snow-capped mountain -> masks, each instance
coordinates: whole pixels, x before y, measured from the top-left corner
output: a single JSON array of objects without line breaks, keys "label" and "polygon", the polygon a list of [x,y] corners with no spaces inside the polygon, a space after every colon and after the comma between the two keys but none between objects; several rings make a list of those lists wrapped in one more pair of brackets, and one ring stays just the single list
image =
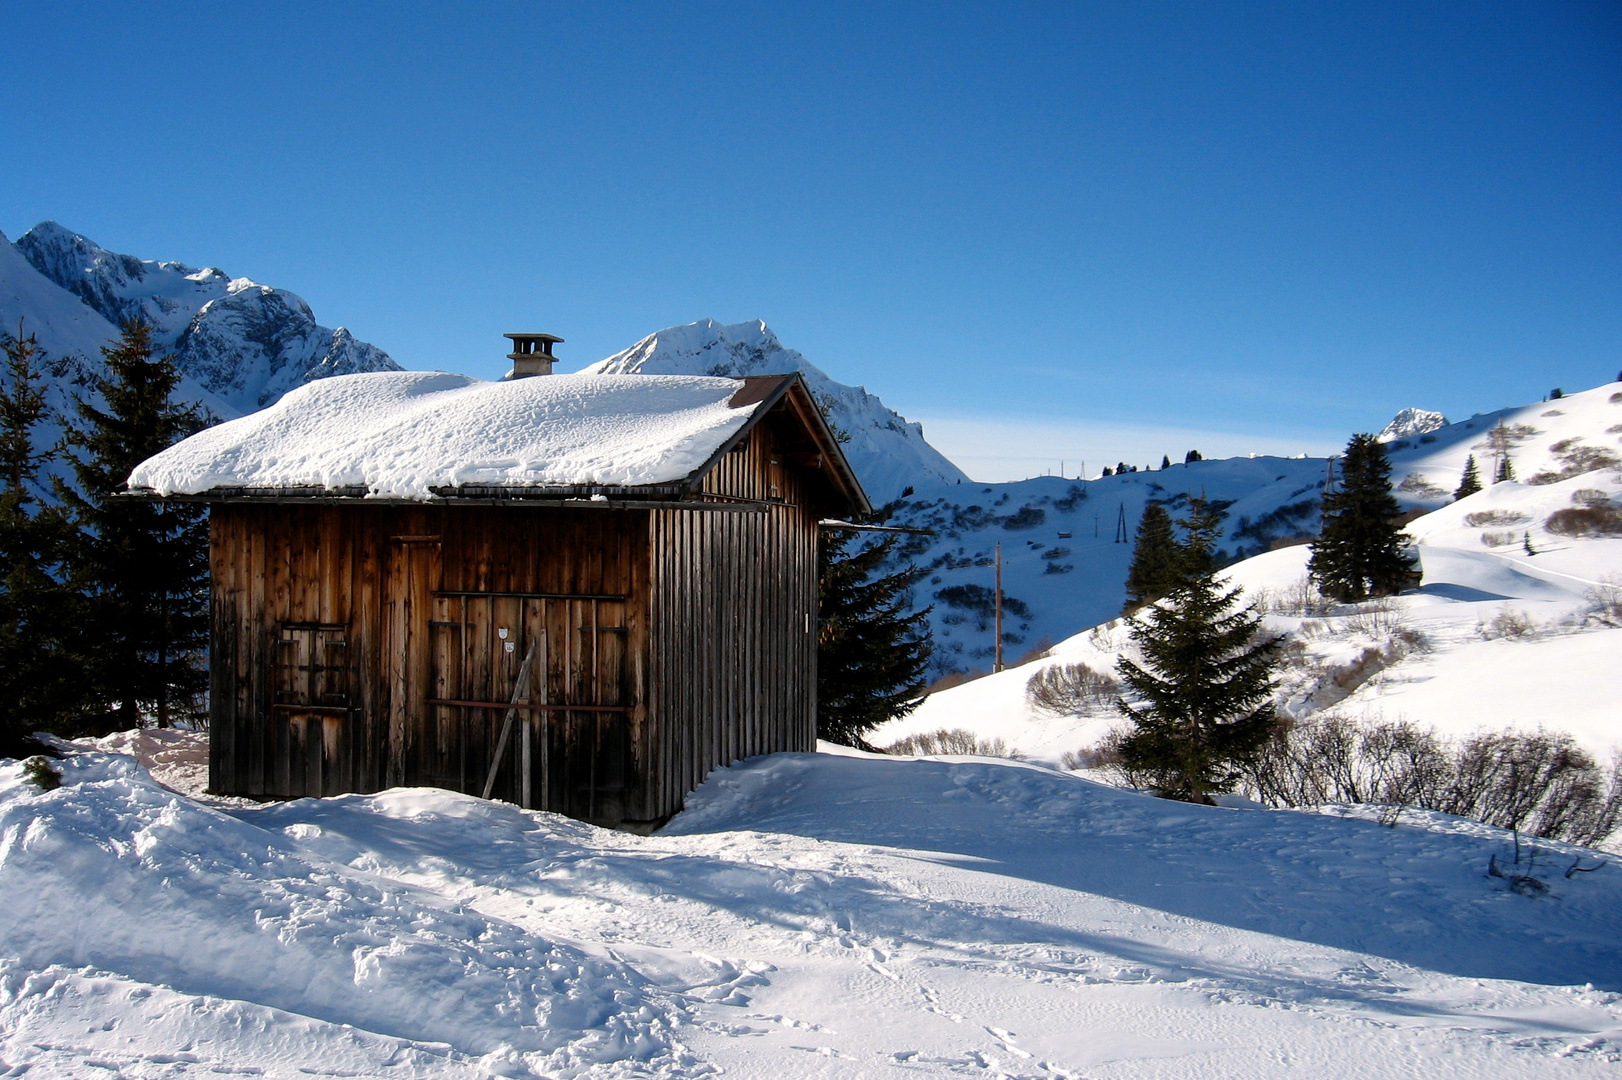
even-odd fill
[{"label": "snow-capped mountain", "polygon": [[697,374],[735,377],[800,372],[835,428],[850,437],[843,449],[875,504],[896,498],[905,488],[937,483],[955,484],[968,481],[964,473],[925,441],[922,426],[906,420],[862,387],[838,383],[796,351],[785,348],[762,320],[726,325],[708,319],[652,333],[630,348],[584,369],[583,373],[616,374]]},{"label": "snow-capped mountain", "polygon": [[[52,221],[33,227],[14,246],[34,271],[93,310],[111,327],[137,316],[153,324],[155,346],[174,353],[181,371],[216,400],[207,403],[219,415],[240,415],[266,406],[296,386],[330,375],[400,369],[384,351],[354,338],[346,329],[319,326],[309,306],[293,293],[229,275],[214,267],[198,269],[176,262],[152,261],[112,252]],[[78,344],[72,350],[94,361],[98,352]]]},{"label": "snow-capped mountain", "polygon": [[1444,414],[1411,407],[1400,410],[1393,419],[1376,437],[1379,441],[1387,443],[1406,438],[1414,438],[1438,430],[1449,423]]}]

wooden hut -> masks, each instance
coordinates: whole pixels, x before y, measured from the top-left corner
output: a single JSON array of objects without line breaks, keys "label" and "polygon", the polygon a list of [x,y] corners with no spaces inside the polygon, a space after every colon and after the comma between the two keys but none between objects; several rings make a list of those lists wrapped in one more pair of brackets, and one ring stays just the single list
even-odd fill
[{"label": "wooden hut", "polygon": [[[755,754],[812,749],[815,737],[816,523],[869,509],[865,495],[800,377],[550,376],[488,384],[430,372],[341,376],[298,389],[267,411],[202,432],[144,464],[131,476],[132,491],[210,502],[212,589],[210,786],[216,793],[281,799],[426,785],[495,797],[621,828],[652,828],[670,816],[713,767]],[[551,349],[519,340],[514,362]]]}]

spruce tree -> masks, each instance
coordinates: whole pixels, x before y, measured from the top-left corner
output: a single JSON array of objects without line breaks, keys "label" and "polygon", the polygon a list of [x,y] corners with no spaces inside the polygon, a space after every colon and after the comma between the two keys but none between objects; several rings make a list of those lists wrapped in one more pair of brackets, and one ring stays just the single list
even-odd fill
[{"label": "spruce tree", "polygon": [[1170,468],[1171,464],[1169,457],[1169,455],[1163,455],[1162,463],[1160,467],[1162,471]]},{"label": "spruce tree", "polygon": [[1181,563],[1186,575],[1164,599],[1127,620],[1130,634],[1142,657],[1141,664],[1123,658],[1118,664],[1124,682],[1138,700],[1136,705],[1118,704],[1133,726],[1117,745],[1125,767],[1147,778],[1162,796],[1209,804],[1213,793],[1229,791],[1239,776],[1235,766],[1255,754],[1273,733],[1272,678],[1280,639],[1259,637],[1261,618],[1249,606],[1234,610],[1242,590],[1221,588],[1212,570],[1215,529],[1211,525],[1221,517],[1206,505],[1195,510]]},{"label": "spruce tree", "polygon": [[1203,460],[1202,456],[1199,451],[1192,449],[1185,454],[1184,464]]},{"label": "spruce tree", "polygon": [[205,426],[197,409],[177,407],[170,398],[179,378],[172,356],[153,357],[150,326],[134,321],[125,323],[119,344],[103,350],[108,375],[94,377],[91,385],[106,407],[81,399],[67,437],[76,484],[59,484],[58,490],[76,525],[72,581],[85,600],[85,616],[81,637],[89,656],[88,687],[104,717],[101,724],[112,729],[135,727],[149,714],[160,727],[199,714],[207,678],[202,663],[208,635],[208,545],[206,512],[200,505],[135,499],[121,493],[134,466]]},{"label": "spruce tree", "polygon": [[66,632],[72,621],[71,595],[62,582],[62,554],[68,532],[60,508],[40,499],[41,474],[54,455],[54,448],[40,446],[40,426],[51,416],[41,379],[37,339],[0,333],[0,348],[6,359],[0,385],[0,756],[20,756],[35,752],[30,734],[41,729],[70,735],[77,689],[81,684],[65,644]]},{"label": "spruce tree", "polygon": [[927,609],[911,612],[911,588],[925,572],[911,565],[885,573],[886,564],[897,541],[893,534],[881,541],[852,547],[859,535],[851,530],[823,530],[819,545],[819,601],[817,675],[817,737],[845,745],[865,747],[864,734],[883,722],[905,716],[915,708],[925,684],[925,674],[932,651]]},{"label": "spruce tree", "polygon": [[1513,464],[1510,455],[1507,450],[1501,455],[1494,479],[1494,483],[1516,480]]},{"label": "spruce tree", "polygon": [[1122,614],[1130,614],[1147,604],[1164,596],[1177,584],[1181,574],[1179,564],[1181,549],[1174,533],[1171,520],[1163,505],[1151,502],[1145,509],[1136,532],[1134,548],[1126,582],[1127,599]]},{"label": "spruce tree", "polygon": [[1410,583],[1415,571],[1413,559],[1404,553],[1403,529],[1395,522],[1401,511],[1390,487],[1390,465],[1383,445],[1372,434],[1353,435],[1342,461],[1340,485],[1334,491],[1326,491],[1322,500],[1323,522],[1319,537],[1311,543],[1310,575],[1324,595],[1345,602],[1395,594]]},{"label": "spruce tree", "polygon": [[1453,494],[1453,499],[1457,501],[1482,490],[1482,486],[1476,461],[1473,454],[1467,456],[1460,483]]}]

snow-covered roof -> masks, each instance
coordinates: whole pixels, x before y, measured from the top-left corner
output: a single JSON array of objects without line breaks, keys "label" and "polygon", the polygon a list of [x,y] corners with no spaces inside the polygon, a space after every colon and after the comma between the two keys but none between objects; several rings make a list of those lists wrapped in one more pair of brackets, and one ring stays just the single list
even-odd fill
[{"label": "snow-covered roof", "polygon": [[165,495],[198,495],[223,489],[365,491],[370,497],[429,499],[439,490],[466,486],[534,489],[649,486],[675,483],[692,477],[773,398],[757,393],[739,394],[748,384],[744,380],[703,376],[607,375],[553,375],[492,383],[443,372],[387,372],[331,377],[295,389],[269,408],[200,432],[143,463],[129,476],[129,488]]}]

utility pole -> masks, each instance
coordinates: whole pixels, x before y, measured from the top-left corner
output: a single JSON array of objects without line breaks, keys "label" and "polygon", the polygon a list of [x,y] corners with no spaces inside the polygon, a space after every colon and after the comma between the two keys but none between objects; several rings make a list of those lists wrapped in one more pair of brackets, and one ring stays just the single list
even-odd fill
[{"label": "utility pole", "polygon": [[1004,669],[1003,652],[1003,615],[1002,570],[999,541],[995,547],[995,643],[994,672],[1000,672]]},{"label": "utility pole", "polygon": [[1120,505],[1119,510],[1115,543],[1128,543],[1129,539],[1127,533],[1127,524],[1123,501]]}]

